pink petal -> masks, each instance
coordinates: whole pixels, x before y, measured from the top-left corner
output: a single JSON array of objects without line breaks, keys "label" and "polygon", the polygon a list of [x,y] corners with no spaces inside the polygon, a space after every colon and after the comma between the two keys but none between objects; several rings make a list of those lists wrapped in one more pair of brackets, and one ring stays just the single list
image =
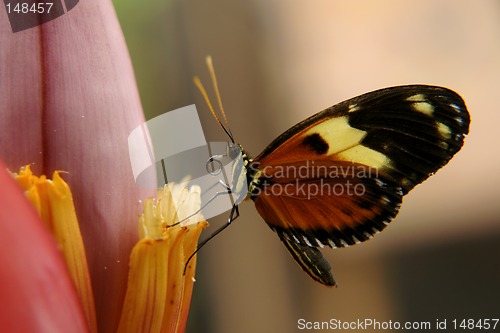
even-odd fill
[{"label": "pink petal", "polygon": [[72,190],[89,263],[96,303],[99,331],[105,332],[116,331],[126,287],[129,254],[137,239],[138,200],[145,195],[137,191],[130,167],[127,144],[127,138],[130,131],[144,121],[133,72],[124,39],[111,2],[100,0],[87,0],[81,2],[65,15],[36,28],[13,34],[4,19],[0,24],[0,71],[2,75],[0,83],[0,130],[2,137],[0,144],[0,158],[4,159],[13,170],[26,163],[35,163],[33,171],[50,175],[56,169],[70,172],[65,177]]},{"label": "pink petal", "polygon": [[20,187],[12,179],[6,171],[6,166],[0,162],[0,183],[2,187],[0,194],[0,331],[5,332],[88,332],[86,321],[73,285],[57,246],[31,205],[24,197]]}]

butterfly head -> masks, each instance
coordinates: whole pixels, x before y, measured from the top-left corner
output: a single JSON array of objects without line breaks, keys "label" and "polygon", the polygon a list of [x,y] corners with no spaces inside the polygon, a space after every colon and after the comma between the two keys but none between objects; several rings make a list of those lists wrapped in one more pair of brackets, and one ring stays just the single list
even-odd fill
[{"label": "butterfly head", "polygon": [[230,143],[228,143],[227,153],[228,157],[232,160],[234,160],[242,156],[243,154],[243,149],[240,144],[239,144],[232,142]]}]

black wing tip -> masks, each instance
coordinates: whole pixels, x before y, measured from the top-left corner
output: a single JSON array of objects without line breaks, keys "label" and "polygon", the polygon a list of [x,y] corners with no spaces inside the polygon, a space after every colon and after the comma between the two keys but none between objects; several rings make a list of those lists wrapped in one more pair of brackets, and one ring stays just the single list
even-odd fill
[{"label": "black wing tip", "polygon": [[328,287],[338,287],[338,286],[335,279],[334,280],[333,274],[329,274],[325,276],[322,276],[322,278],[317,280],[316,281]]},{"label": "black wing tip", "polygon": [[334,277],[331,271],[331,266],[319,250],[315,247],[301,244],[296,242],[282,233],[278,233],[278,236],[285,246],[289,253],[299,266],[314,280],[328,287],[333,287],[337,285]]},{"label": "black wing tip", "polygon": [[[392,161],[386,171],[389,177],[396,183],[401,185],[405,194],[447,164],[462,147],[466,136],[469,132],[471,118],[464,101],[462,97],[454,91],[444,87],[424,85],[407,85],[387,88],[362,95],[345,102],[344,109],[347,113],[351,104],[359,106],[355,112],[349,114],[349,123],[352,127],[367,131],[367,136],[363,139],[362,144],[387,156]],[[359,105],[365,105],[365,109]]]}]

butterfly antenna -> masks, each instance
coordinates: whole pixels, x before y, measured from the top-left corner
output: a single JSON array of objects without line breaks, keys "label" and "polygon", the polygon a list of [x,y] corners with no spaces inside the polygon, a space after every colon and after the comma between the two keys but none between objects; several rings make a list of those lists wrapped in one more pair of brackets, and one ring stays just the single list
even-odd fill
[{"label": "butterfly antenna", "polygon": [[207,56],[206,58],[206,62],[211,78],[214,89],[215,94],[219,105],[220,110],[224,120],[224,122],[230,134],[231,138],[232,138],[232,132],[231,134],[229,123],[225,112],[223,106],[220,93],[219,90],[216,76],[211,56]]},{"label": "butterfly antenna", "polygon": [[194,83],[204,98],[213,116],[221,127],[231,140],[234,144],[233,136],[229,128],[229,124],[225,113],[223,108],[221,99],[214,70],[212,61],[210,56],[207,56],[206,60],[207,66],[211,76],[212,82],[214,86],[214,89],[224,122],[224,125],[217,115],[210,100],[206,91],[198,76],[193,77]]}]

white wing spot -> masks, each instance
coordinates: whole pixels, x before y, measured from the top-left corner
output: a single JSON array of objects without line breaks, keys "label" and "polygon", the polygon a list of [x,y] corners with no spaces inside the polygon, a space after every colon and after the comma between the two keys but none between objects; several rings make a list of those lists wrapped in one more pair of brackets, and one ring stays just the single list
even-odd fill
[{"label": "white wing spot", "polygon": [[436,122],[436,125],[439,132],[443,138],[448,139],[451,137],[451,129],[446,125],[440,122]]},{"label": "white wing spot", "polygon": [[422,94],[415,94],[417,95],[413,95],[407,98],[406,100],[412,102],[421,102],[426,100],[425,96]]},{"label": "white wing spot", "polygon": [[458,113],[462,112],[461,111],[460,107],[453,103],[452,103],[448,105],[450,105],[450,107],[451,107]]},{"label": "white wing spot", "polygon": [[369,233],[365,231],[364,234],[366,237],[370,239],[373,238],[373,237],[374,236]]},{"label": "white wing spot", "polygon": [[330,246],[334,249],[337,248],[336,244],[330,239],[328,239],[328,242]]},{"label": "white wing spot", "polygon": [[346,243],[345,240],[341,239],[340,241],[343,247],[349,247],[349,244]]},{"label": "white wing spot", "polygon": [[319,240],[316,238],[315,239],[316,242],[320,248],[324,248],[324,244]]},{"label": "white wing spot", "polygon": [[304,236],[303,235],[303,239],[305,242],[309,247],[313,247],[313,246],[308,239]]},{"label": "white wing spot", "polygon": [[348,109],[348,113],[355,112],[359,110],[360,109],[358,105],[356,104],[352,104],[350,105],[349,105]]},{"label": "white wing spot", "polygon": [[380,198],[381,202],[385,202],[390,203],[391,201],[388,197],[384,195],[385,196],[383,196]]},{"label": "white wing spot", "polygon": [[414,102],[416,103],[412,103],[412,108],[416,111],[425,114],[429,116],[432,116],[434,111],[434,106],[427,102]]},{"label": "white wing spot", "polygon": [[434,106],[428,102],[424,94],[417,94],[411,96],[406,99],[407,101],[412,102],[412,108],[416,111],[430,116],[433,114],[434,110]]}]

